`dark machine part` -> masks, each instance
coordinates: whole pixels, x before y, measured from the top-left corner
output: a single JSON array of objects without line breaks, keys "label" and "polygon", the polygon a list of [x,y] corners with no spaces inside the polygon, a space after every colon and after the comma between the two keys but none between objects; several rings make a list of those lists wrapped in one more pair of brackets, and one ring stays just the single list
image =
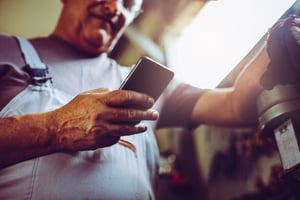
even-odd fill
[{"label": "dark machine part", "polygon": [[[273,136],[277,144],[278,148],[280,154],[284,172],[282,177],[289,174],[295,170],[300,167],[300,153],[299,149],[300,139],[300,85],[275,85],[272,90],[264,90],[259,96],[257,100],[258,104],[259,120],[260,126],[262,129],[264,136]],[[300,180],[300,171],[295,174],[291,175]]]},{"label": "dark machine part", "polygon": [[300,17],[296,15],[291,15],[288,17],[280,20],[270,29],[267,41],[267,51],[270,58],[270,63],[265,73],[261,79],[261,83],[265,90],[257,97],[257,106],[258,110],[260,127],[262,130],[263,136],[273,137],[277,144],[283,167],[283,171],[280,177],[299,190],[300,190],[300,104]]}]

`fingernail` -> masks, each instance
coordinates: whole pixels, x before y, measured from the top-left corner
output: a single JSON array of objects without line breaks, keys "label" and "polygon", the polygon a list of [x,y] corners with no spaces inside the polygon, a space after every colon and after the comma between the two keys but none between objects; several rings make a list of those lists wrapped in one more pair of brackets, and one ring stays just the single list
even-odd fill
[{"label": "fingernail", "polygon": [[157,120],[159,116],[159,112],[155,110],[152,110],[152,117],[156,118]]},{"label": "fingernail", "polygon": [[149,105],[150,104],[154,104],[154,102],[155,102],[153,98],[148,98]]},{"label": "fingernail", "polygon": [[137,127],[140,132],[143,132],[147,130],[147,126],[141,123],[137,126]]}]

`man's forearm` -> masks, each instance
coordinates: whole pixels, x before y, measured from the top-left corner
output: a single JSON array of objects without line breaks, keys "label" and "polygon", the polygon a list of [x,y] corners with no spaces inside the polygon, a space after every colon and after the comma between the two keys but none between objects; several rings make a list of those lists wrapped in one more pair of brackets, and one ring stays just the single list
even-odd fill
[{"label": "man's forearm", "polygon": [[244,121],[249,121],[253,125],[257,118],[256,100],[258,95],[263,89],[260,81],[261,77],[265,72],[270,61],[265,46],[262,46],[258,53],[244,70],[238,78],[234,86],[233,95],[232,99],[234,112]]},{"label": "man's forearm", "polygon": [[256,112],[256,99],[258,94],[262,91],[262,87],[260,83],[260,77],[265,71],[269,62],[269,59],[264,47],[261,47],[260,51],[257,54],[249,63],[244,69],[236,81],[234,87],[230,88],[224,88],[209,90],[204,93],[198,100],[193,110],[192,117],[193,120],[200,123],[217,125],[224,126],[233,126],[238,127],[251,126],[255,124],[257,119]]},{"label": "man's forearm", "polygon": [[55,152],[56,150],[55,139],[55,135],[51,131],[47,125],[47,116],[46,112],[41,114],[35,114],[19,116],[14,116],[6,118],[0,118],[0,167],[2,168],[19,162]]}]

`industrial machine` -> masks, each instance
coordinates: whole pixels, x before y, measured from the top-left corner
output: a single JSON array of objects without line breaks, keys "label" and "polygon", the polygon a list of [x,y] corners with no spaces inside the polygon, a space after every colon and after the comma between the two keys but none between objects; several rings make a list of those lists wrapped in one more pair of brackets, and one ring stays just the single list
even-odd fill
[{"label": "industrial machine", "polygon": [[299,192],[300,194],[300,17],[296,15],[290,15],[290,16],[279,21],[270,29],[267,41],[267,50],[271,61],[266,72],[262,77],[261,82],[265,90],[257,97],[257,106],[258,110],[260,127],[262,131],[262,135],[268,137],[273,137],[277,145],[281,160],[283,170],[280,176],[281,180],[285,181],[290,186],[297,197],[300,197]]}]

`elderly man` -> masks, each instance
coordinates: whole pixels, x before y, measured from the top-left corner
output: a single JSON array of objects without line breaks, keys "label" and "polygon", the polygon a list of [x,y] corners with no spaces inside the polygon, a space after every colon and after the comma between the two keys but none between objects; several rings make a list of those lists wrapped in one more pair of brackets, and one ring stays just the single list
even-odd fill
[{"label": "elderly man", "polygon": [[[55,30],[49,37],[30,39],[30,43],[21,39],[5,35],[0,35],[0,45],[2,50],[0,54],[0,108],[0,164],[2,168],[0,175],[0,199],[124,199],[155,199],[155,192],[158,170],[158,150],[154,134],[154,129],[165,126],[181,126],[190,127],[202,123],[219,125],[242,126],[256,124],[255,97],[262,89],[259,83],[260,76],[265,70],[269,60],[264,48],[243,72],[233,88],[218,90],[204,90],[173,80],[156,103],[150,96],[132,91],[118,90],[121,83],[129,72],[129,68],[121,66],[107,56],[126,28],[140,11],[143,0],[63,0],[63,8]],[[146,109],[134,109],[129,106],[134,103]]]}]

